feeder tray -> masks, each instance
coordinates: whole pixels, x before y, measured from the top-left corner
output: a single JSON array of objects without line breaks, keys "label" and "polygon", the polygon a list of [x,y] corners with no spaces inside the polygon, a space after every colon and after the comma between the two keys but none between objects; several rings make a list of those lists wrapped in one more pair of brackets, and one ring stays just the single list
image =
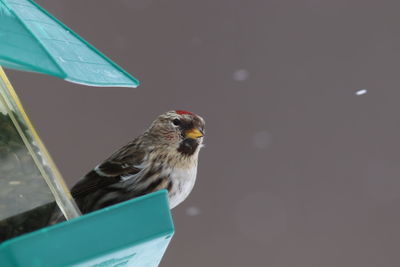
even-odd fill
[{"label": "feeder tray", "polygon": [[49,227],[15,238],[0,244],[0,262],[2,267],[31,266],[95,266],[99,267],[118,266],[158,266],[163,254],[166,249],[174,231],[172,220],[169,210],[167,191],[163,190],[134,199]]}]

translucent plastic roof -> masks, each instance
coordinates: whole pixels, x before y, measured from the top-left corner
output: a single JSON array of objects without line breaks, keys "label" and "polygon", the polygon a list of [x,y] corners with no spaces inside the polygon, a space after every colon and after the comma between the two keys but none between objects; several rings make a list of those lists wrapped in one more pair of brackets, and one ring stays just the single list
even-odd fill
[{"label": "translucent plastic roof", "polygon": [[0,65],[9,68],[46,74],[55,76],[73,82],[93,86],[137,87],[139,84],[138,80],[133,77],[116,64],[101,53],[79,36],[55,18],[45,10],[32,1],[26,0],[0,0]]}]

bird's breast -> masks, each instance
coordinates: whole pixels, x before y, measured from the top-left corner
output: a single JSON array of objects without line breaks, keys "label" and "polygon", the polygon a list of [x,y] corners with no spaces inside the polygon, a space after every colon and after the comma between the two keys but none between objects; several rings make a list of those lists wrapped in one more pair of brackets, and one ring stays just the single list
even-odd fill
[{"label": "bird's breast", "polygon": [[186,198],[192,190],[194,186],[196,178],[197,170],[197,166],[190,168],[184,169],[176,168],[171,172],[170,178],[172,182],[172,187],[169,193],[169,200],[171,209],[175,207],[185,200]]}]

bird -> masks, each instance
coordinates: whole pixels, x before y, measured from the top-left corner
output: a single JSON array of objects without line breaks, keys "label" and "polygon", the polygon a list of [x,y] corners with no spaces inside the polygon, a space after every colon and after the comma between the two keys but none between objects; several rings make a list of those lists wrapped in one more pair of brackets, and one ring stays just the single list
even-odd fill
[{"label": "bird", "polygon": [[[144,133],[114,152],[111,156],[96,166],[72,187],[71,193],[82,214],[91,212],[137,197],[163,189],[167,189],[170,209],[174,208],[187,198],[194,186],[197,174],[199,152],[203,145],[205,130],[205,120],[197,114],[184,110],[173,110],[162,114],[155,119]],[[61,221],[62,215],[60,211],[51,217],[51,224]]]}]

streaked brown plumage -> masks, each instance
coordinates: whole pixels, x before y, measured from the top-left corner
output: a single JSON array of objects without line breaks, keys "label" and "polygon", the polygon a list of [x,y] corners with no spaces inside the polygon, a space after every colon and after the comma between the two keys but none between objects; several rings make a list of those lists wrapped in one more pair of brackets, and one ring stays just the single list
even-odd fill
[{"label": "streaked brown plumage", "polygon": [[[71,190],[73,196],[82,212],[86,213],[127,200],[139,196],[162,189],[168,189],[170,208],[173,208],[179,204],[188,196],[194,185],[196,177],[199,150],[202,146],[204,131],[204,120],[199,116],[187,111],[177,110],[167,112],[159,116],[144,133],[114,153],[107,159],[92,170],[77,183]],[[54,215],[52,219],[53,223],[59,220],[60,216]]]}]

